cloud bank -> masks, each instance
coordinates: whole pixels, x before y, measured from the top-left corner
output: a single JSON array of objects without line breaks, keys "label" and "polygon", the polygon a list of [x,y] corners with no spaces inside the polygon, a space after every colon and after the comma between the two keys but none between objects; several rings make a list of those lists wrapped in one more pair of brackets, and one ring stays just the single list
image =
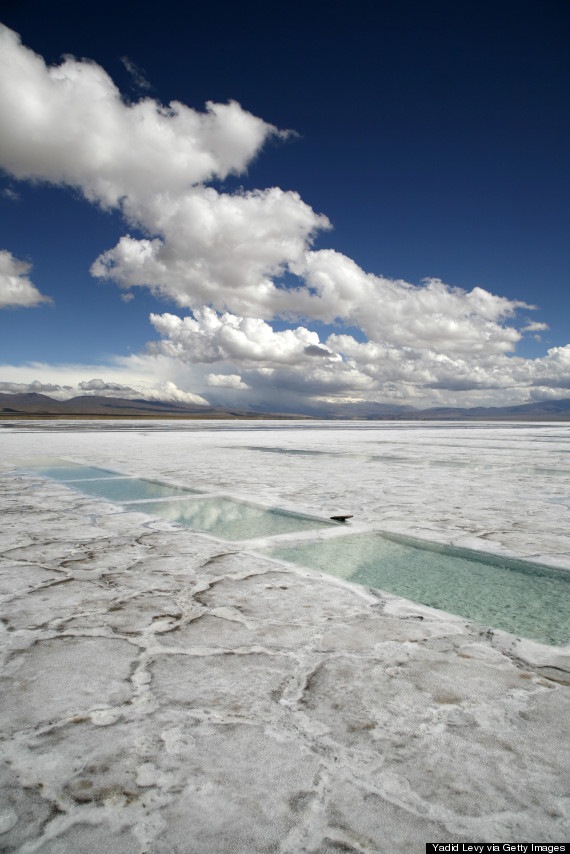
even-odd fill
[{"label": "cloud bank", "polygon": [[[547,325],[516,316],[535,307],[475,288],[469,291],[430,278],[417,285],[365,272],[354,260],[332,249],[315,249],[315,238],[332,227],[326,216],[313,210],[298,193],[277,188],[223,192],[209,183],[243,173],[269,140],[289,135],[243,109],[237,102],[207,103],[203,113],[175,101],[165,105],[149,97],[127,103],[107,73],[93,62],[66,57],[60,65],[48,67],[40,56],[22,45],[15,32],[0,28],[0,166],[14,178],[71,187],[100,208],[120,210],[128,231],[93,261],[91,275],[117,283],[127,300],[135,288],[145,288],[189,313],[183,316],[169,312],[149,316],[158,337],[139,361],[151,375],[154,365],[168,366],[175,386],[189,389],[185,393],[223,394],[246,405],[288,401],[293,408],[309,400],[368,400],[409,402],[421,406],[435,402],[460,404],[516,402],[570,388],[569,347],[551,349],[544,357],[529,361],[513,354],[523,334],[538,335]],[[5,268],[14,267],[21,304],[33,304],[44,299],[25,276],[30,269],[6,253]],[[319,324],[332,324],[339,330],[320,339]],[[0,277],[0,295],[8,292]]]},{"label": "cloud bank", "polygon": [[[81,396],[101,396],[126,399],[142,399],[154,401],[207,405],[208,401],[201,396],[183,391],[170,381],[165,381],[153,387],[142,384],[134,386],[117,382],[103,380],[99,378],[94,378],[90,380],[75,380],[71,383],[44,383],[39,380],[34,380],[30,382],[0,382],[0,393],[17,394],[37,393],[62,401]],[[23,367],[23,372],[40,371],[44,373],[47,369],[56,373],[64,374],[70,370],[70,366],[65,366],[55,369],[50,366]],[[14,370],[16,374],[22,372],[22,368]]]}]

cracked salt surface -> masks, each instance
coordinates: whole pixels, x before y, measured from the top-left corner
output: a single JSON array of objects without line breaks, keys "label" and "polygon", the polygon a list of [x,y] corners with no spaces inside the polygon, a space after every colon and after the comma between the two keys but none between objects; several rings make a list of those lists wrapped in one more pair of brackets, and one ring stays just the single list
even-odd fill
[{"label": "cracked salt surface", "polygon": [[[426,841],[562,841],[568,837],[568,742],[570,657],[568,650],[532,643],[405,600],[271,560],[244,545],[224,543],[150,516],[141,504],[129,512],[53,481],[12,473],[21,457],[55,457],[130,474],[324,517],[340,507],[354,514],[351,532],[370,527],[570,569],[569,508],[555,500],[568,492],[560,477],[533,476],[515,468],[559,469],[570,446],[570,430],[559,425],[389,425],[265,424],[147,423],[125,431],[125,423],[61,429],[31,422],[2,429],[0,564],[2,607],[0,850],[8,852],[144,854],[331,854],[335,852],[422,852]],[[439,441],[453,445],[458,462],[513,466],[508,481],[490,469],[425,467],[347,458],[377,440],[391,456],[441,459]],[[237,445],[277,445],[294,449],[335,451],[336,457],[260,454]]]}]

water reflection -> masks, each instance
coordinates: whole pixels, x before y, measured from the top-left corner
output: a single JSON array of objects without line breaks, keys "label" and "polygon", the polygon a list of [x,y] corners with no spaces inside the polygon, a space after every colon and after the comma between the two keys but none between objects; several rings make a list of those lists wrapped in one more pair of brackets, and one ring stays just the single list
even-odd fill
[{"label": "water reflection", "polygon": [[197,494],[197,490],[169,485],[144,479],[130,478],[115,478],[111,479],[83,481],[75,485],[83,492],[114,501],[124,502],[180,496]]},{"label": "water reflection", "polygon": [[182,501],[147,503],[143,505],[126,505],[130,510],[140,510],[178,524],[228,540],[239,540],[297,532],[333,526],[337,524],[320,519],[221,497]]}]

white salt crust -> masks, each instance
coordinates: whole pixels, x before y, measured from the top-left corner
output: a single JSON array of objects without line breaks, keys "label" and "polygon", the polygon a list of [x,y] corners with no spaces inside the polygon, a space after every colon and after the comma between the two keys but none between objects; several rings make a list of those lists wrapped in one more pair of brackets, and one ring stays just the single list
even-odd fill
[{"label": "white salt crust", "polygon": [[[332,854],[336,852],[425,852],[425,841],[564,841],[570,829],[568,793],[569,650],[537,645],[398,598],[276,562],[253,551],[254,543],[228,544],[85,495],[61,484],[14,471],[23,458],[58,457],[327,517],[338,510],[354,514],[350,532],[372,527],[570,568],[569,500],[570,428],[565,425],[361,425],[192,424],[186,431],[172,424],[97,425],[28,425],[1,428],[0,633],[0,851],[47,854],[266,854]],[[276,453],[251,448],[322,451],[317,455]]]}]

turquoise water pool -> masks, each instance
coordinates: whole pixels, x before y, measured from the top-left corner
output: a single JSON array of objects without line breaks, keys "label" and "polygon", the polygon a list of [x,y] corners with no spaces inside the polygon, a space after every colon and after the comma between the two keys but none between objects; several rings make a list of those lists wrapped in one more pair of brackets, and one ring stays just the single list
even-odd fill
[{"label": "turquoise water pool", "polygon": [[[485,625],[548,644],[563,645],[570,643],[570,572],[527,562],[385,534],[371,533],[273,547],[268,552],[271,556],[305,566],[462,616]],[[198,497],[199,491],[141,478],[128,477],[106,469],[59,460],[26,466],[22,471],[53,479],[82,492],[122,504],[126,510],[143,512],[225,540],[235,541],[330,528],[339,524],[327,520],[224,497]]]},{"label": "turquoise water pool", "polygon": [[382,590],[431,607],[438,608],[483,624],[547,644],[564,645],[570,643],[570,572],[521,561],[384,534],[363,534],[288,546],[278,546],[268,552],[271,556],[322,571],[353,582]]},{"label": "turquoise water pool", "polygon": [[83,492],[117,502],[144,501],[151,499],[181,497],[199,493],[195,490],[143,479],[133,478],[122,478],[118,477],[110,479],[77,481],[71,484]]},{"label": "turquoise water pool", "polygon": [[142,505],[126,505],[133,510],[138,510],[226,540],[241,540],[299,532],[331,527],[339,524],[321,519],[223,497],[210,497],[184,501],[146,503]]},{"label": "turquoise water pool", "polygon": [[137,510],[227,540],[243,540],[259,537],[301,532],[333,526],[337,524],[326,520],[224,497],[193,498],[200,491],[140,478],[129,477],[100,468],[60,462],[56,465],[37,465],[25,467],[24,471],[59,481],[81,492],[123,504],[126,509]]}]

